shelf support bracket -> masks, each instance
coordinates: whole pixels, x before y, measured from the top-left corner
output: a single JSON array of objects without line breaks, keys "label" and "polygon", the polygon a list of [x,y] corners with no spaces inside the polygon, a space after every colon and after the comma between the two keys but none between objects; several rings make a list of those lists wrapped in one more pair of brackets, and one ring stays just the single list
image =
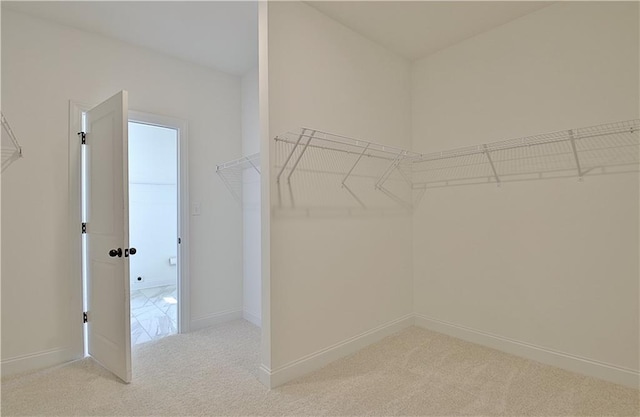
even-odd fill
[{"label": "shelf support bracket", "polygon": [[360,204],[362,208],[366,209],[366,206],[362,201],[347,185],[343,183],[342,185],[344,189],[346,189],[353,198]]},{"label": "shelf support bracket", "polygon": [[396,169],[405,181],[409,186],[410,187],[414,186],[413,185],[412,181],[410,180],[400,168],[400,164],[399,163],[396,167]]},{"label": "shelf support bracket", "polygon": [[351,168],[348,172],[343,179],[341,183],[342,188],[346,189],[349,193],[361,206],[361,207],[366,209],[365,205],[360,198],[358,198],[356,194],[345,184],[347,180],[354,170],[360,161],[365,154],[370,145],[369,142],[360,154]]},{"label": "shelf support bracket", "polygon": [[393,193],[385,188],[384,186],[380,186],[378,189],[401,206],[410,211],[412,210],[412,208],[411,204],[404,201]]},{"label": "shelf support bracket", "polygon": [[569,130],[570,141],[575,161],[578,174],[578,180],[581,181],[583,180],[583,171],[582,171],[578,155],[577,148],[575,142],[574,132],[573,130]]},{"label": "shelf support bracket", "polygon": [[385,171],[379,178],[375,185],[375,189],[380,189],[383,183],[386,181],[393,171],[399,164],[405,151],[401,151],[394,159],[390,165],[389,165]]},{"label": "shelf support bracket", "polygon": [[261,175],[261,172],[260,171],[256,166],[251,160],[247,158],[247,162],[251,165],[258,174]]},{"label": "shelf support bracket", "polygon": [[303,128],[301,133],[294,146],[284,163],[277,176],[276,181],[278,183],[280,182],[280,178],[293,155],[300,142],[305,135],[306,131],[306,128]]},{"label": "shelf support bracket", "polygon": [[242,195],[237,195],[232,186],[228,180],[220,170],[218,168],[217,173],[219,177],[220,177],[227,188],[231,193],[236,201],[241,204],[242,204]]},{"label": "shelf support bracket", "polygon": [[424,188],[419,188],[416,196],[413,201],[413,206],[416,207],[418,206],[426,192],[426,187]]},{"label": "shelf support bracket", "polygon": [[342,180],[341,184],[344,188],[346,181],[349,177],[358,164],[361,159],[364,155],[369,147],[370,144],[367,144],[366,146],[360,154],[351,168]]},{"label": "shelf support bracket", "polygon": [[313,130],[310,135],[300,154],[296,160],[292,168],[287,177],[287,182],[290,183],[290,180],[301,159],[308,147],[316,132],[317,131]]},{"label": "shelf support bracket", "polygon": [[487,146],[488,145],[484,144],[483,145],[484,152],[487,157],[489,163],[494,174],[497,184],[498,188],[499,186],[500,188],[501,182],[494,164]]}]

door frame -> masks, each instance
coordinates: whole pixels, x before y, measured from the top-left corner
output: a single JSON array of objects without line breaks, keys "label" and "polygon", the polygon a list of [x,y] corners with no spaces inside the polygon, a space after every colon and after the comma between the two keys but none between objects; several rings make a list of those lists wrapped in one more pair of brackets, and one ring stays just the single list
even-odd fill
[{"label": "door frame", "polygon": [[[71,342],[75,358],[86,357],[85,327],[81,317],[84,311],[84,286],[82,276],[82,245],[81,224],[82,220],[81,203],[81,142],[77,134],[82,129],[82,114],[95,106],[71,100],[69,104],[69,169],[68,173],[69,195],[69,227],[70,279],[74,281],[76,289],[69,300],[72,305],[70,321],[74,323],[77,319],[78,326],[73,326]],[[179,245],[177,278],[178,296],[178,333],[188,333],[190,328],[189,223],[189,187],[188,164],[188,125],[187,120],[137,111],[129,110],[128,121],[171,128],[178,130],[178,235],[181,241]]]}]

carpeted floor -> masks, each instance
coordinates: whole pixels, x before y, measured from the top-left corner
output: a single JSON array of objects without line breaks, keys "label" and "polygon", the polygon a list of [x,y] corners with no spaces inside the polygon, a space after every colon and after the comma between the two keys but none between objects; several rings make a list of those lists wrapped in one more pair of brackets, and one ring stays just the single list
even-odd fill
[{"label": "carpeted floor", "polygon": [[134,349],[134,378],[132,384],[124,385],[90,360],[84,360],[40,372],[7,378],[2,381],[1,415],[296,415],[437,415],[441,416],[474,415],[520,416],[525,415],[603,416],[608,415],[640,416],[640,391],[635,390],[547,366],[415,327],[403,331],[303,378],[268,392],[258,381],[257,374],[260,330],[242,320],[185,335],[178,335],[140,345]]}]

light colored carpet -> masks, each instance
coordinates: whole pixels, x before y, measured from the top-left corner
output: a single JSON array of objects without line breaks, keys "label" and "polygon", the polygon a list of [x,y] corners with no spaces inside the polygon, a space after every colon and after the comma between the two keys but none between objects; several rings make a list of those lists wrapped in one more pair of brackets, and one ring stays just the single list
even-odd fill
[{"label": "light colored carpet", "polygon": [[415,327],[403,331],[303,378],[268,392],[257,380],[260,330],[254,326],[241,320],[217,327],[184,335],[178,335],[140,345],[134,351],[134,381],[128,385],[122,384],[89,359],[40,372],[7,378],[2,381],[1,415],[297,415],[447,415],[535,415],[596,416],[613,415],[640,416],[639,391],[547,366]]}]

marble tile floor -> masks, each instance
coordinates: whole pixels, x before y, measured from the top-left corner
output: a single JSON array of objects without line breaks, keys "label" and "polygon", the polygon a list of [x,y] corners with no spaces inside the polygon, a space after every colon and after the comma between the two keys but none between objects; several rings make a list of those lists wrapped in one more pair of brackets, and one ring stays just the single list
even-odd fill
[{"label": "marble tile floor", "polygon": [[177,333],[177,289],[175,285],[170,285],[136,290],[131,291],[131,341],[132,345],[136,345],[168,336]]}]

